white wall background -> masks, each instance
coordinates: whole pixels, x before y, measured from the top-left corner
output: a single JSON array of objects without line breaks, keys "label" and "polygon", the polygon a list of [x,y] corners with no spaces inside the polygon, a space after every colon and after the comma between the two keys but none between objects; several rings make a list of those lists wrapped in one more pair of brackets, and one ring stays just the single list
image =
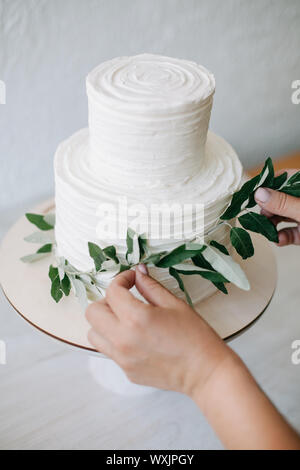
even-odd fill
[{"label": "white wall background", "polygon": [[53,192],[52,158],[57,144],[76,130],[87,125],[87,103],[85,91],[85,76],[98,63],[118,55],[129,55],[144,52],[153,52],[195,60],[206,66],[215,73],[217,84],[211,127],[231,142],[238,152],[245,166],[261,162],[267,154],[274,157],[300,147],[300,107],[291,103],[291,82],[300,78],[300,0],[294,0],[142,0],[0,0],[0,79],[5,81],[7,89],[6,104],[0,106],[0,207],[3,211],[2,221],[10,217],[11,209],[21,209]]}]

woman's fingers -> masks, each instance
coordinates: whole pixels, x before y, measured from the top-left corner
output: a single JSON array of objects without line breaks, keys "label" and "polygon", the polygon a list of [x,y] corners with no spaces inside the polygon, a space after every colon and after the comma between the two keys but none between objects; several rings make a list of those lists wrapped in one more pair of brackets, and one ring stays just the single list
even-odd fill
[{"label": "woman's fingers", "polygon": [[112,358],[113,352],[113,343],[116,337],[119,333],[119,325],[120,323],[118,318],[112,311],[105,299],[101,299],[100,301],[90,304],[85,313],[86,318],[92,327],[88,333],[88,340],[98,351]]},{"label": "woman's fingers", "polygon": [[132,270],[127,270],[116,276],[111,283],[108,288],[106,292],[106,300],[109,306],[112,310],[120,319],[124,316],[126,316],[131,313],[136,313],[138,314],[145,305],[143,302],[134,297],[132,293],[129,290],[134,286],[135,282],[135,272]]},{"label": "woman's fingers", "polygon": [[284,246],[292,244],[299,245],[300,245],[300,226],[296,226],[298,227],[290,227],[281,229],[278,233],[278,238],[279,240],[278,245],[280,246]]},{"label": "woman's fingers", "polygon": [[110,341],[106,338],[97,333],[95,329],[93,329],[93,328],[89,330],[88,335],[88,339],[92,346],[94,346],[96,350],[110,357],[112,357],[113,351],[112,345]]},{"label": "woman's fingers", "polygon": [[255,199],[259,206],[270,213],[281,216],[287,217],[295,221],[300,222],[300,199],[272,189],[260,187],[256,190],[255,195]]},{"label": "woman's fingers", "polygon": [[268,217],[271,222],[276,226],[280,223],[282,222],[293,223],[295,224],[296,223],[295,220],[286,217],[274,215],[270,217]]},{"label": "woman's fingers", "polygon": [[86,310],[85,316],[88,321],[93,328],[100,334],[108,338],[110,338],[115,332],[118,327],[119,321],[110,308],[105,299],[90,304]]},{"label": "woman's fingers", "polygon": [[276,215],[262,208],[260,212],[263,216],[264,215],[270,219],[275,225],[281,222],[291,222],[295,223],[295,220],[287,217]]},{"label": "woman's fingers", "polygon": [[141,295],[152,305],[157,306],[168,308],[175,308],[178,304],[178,299],[157,281],[148,275],[146,266],[142,264],[137,266],[136,273],[136,286]]}]

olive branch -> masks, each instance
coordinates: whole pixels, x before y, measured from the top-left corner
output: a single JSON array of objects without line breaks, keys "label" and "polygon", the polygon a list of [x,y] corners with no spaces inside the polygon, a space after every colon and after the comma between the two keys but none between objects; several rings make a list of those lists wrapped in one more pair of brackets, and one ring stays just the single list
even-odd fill
[{"label": "olive branch", "polygon": [[[87,306],[88,296],[98,300],[105,295],[105,289],[111,280],[122,271],[130,269],[141,263],[157,268],[168,269],[169,273],[177,282],[180,289],[184,292],[187,302],[192,305],[191,299],[184,285],[183,277],[189,275],[198,275],[211,282],[224,294],[228,293],[225,283],[231,283],[246,291],[250,289],[249,281],[238,263],[233,260],[225,246],[214,240],[201,244],[197,243],[197,235],[192,241],[182,244],[169,252],[165,251],[157,252],[152,251],[145,234],[138,234],[128,227],[126,240],[127,250],[124,260],[118,253],[115,246],[111,245],[103,248],[92,242],[88,242],[88,250],[94,264],[94,268],[87,272],[79,271],[64,258],[56,256],[56,266],[50,265],[49,270],[49,276],[51,283],[51,295],[56,302],[60,301],[63,296],[68,296],[72,289],[84,310]],[[228,206],[211,232],[226,224],[230,227],[230,242],[238,254],[244,259],[251,257],[255,252],[249,231],[259,233],[272,242],[278,242],[278,233],[274,224],[265,216],[249,210],[256,205],[254,194],[259,187],[264,187],[274,189],[300,198],[300,171],[288,178],[287,171],[275,177],[272,160],[268,157],[260,173],[244,183],[240,189],[234,193]],[[51,213],[46,215],[26,213],[27,220],[40,230],[24,238],[27,242],[43,244],[35,253],[20,258],[24,262],[33,262],[39,260],[54,251],[56,246],[54,233],[55,221],[55,215]],[[241,227],[232,226],[229,221],[237,217]]]}]

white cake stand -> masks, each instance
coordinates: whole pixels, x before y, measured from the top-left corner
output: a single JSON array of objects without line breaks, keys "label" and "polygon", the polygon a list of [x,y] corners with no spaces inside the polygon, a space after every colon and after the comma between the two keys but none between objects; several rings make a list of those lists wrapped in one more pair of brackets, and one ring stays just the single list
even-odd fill
[{"label": "white cake stand", "polygon": [[[94,349],[87,339],[87,334],[90,327],[85,318],[73,293],[56,304],[50,296],[50,282],[48,276],[49,265],[53,260],[50,256],[31,264],[25,264],[19,260],[22,256],[35,251],[36,245],[26,242],[22,239],[32,232],[32,228],[24,215],[16,223],[8,232],[2,242],[0,249],[0,281],[5,295],[15,310],[28,322],[37,329],[55,339],[86,352],[90,354],[89,363],[90,370],[97,382],[111,391],[125,395],[138,395],[152,392],[157,389],[131,384],[124,373],[116,364]],[[195,309],[215,330],[225,341],[244,331],[262,314],[271,300],[275,289],[277,276],[275,257],[269,243],[262,236],[254,235],[253,240],[256,254],[248,260],[239,260],[251,284],[251,291],[243,291],[232,285],[228,287],[228,295],[218,292],[196,305]],[[48,200],[34,208],[31,212],[38,213],[46,213],[54,207],[53,200]]]}]

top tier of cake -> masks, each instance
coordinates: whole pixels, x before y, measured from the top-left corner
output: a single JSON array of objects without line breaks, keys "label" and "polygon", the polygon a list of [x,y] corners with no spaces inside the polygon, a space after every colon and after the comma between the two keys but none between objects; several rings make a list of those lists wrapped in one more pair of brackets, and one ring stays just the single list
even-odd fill
[{"label": "top tier of cake", "polygon": [[[102,64],[88,75],[87,84],[89,107],[89,129],[82,129],[60,144],[55,155],[56,211],[55,235],[57,244],[57,255],[63,257],[79,270],[86,271],[92,270],[94,265],[88,250],[88,242],[94,242],[103,248],[110,245],[115,245],[120,260],[125,263],[127,227],[131,227],[139,233],[147,233],[150,252],[170,251],[186,241],[194,240],[199,234],[199,226],[207,244],[213,232],[213,239],[229,248],[229,226],[223,225],[217,226],[220,216],[229,202],[232,194],[241,185],[242,167],[236,154],[228,143],[208,130],[215,84],[213,76],[203,67],[192,62],[165,57],[145,54],[140,56],[117,58]],[[125,199],[129,210],[141,203],[151,217],[152,204],[158,204],[161,216],[151,221],[150,230],[133,225],[132,212],[124,214],[118,210],[120,199]],[[186,276],[185,285],[194,302],[210,294],[215,287],[207,281],[196,276]],[[179,212],[170,217],[169,208],[173,204],[203,204],[204,215],[190,211],[186,219],[193,224],[182,234],[182,218]],[[179,297],[184,295],[174,278],[169,275],[168,269],[151,267],[150,274]],[[165,233],[170,228],[170,237],[154,237],[152,232]],[[106,226],[121,229],[113,236]],[[102,211],[108,204],[107,217],[102,215]]]},{"label": "top tier of cake", "polygon": [[204,153],[215,85],[214,77],[207,69],[193,62],[149,54],[142,54],[132,57],[121,57],[103,63],[92,71],[87,78],[87,87],[89,111],[89,125],[90,143],[89,162],[90,168],[113,185],[118,187],[139,186],[146,188],[159,188],[185,182],[199,172],[204,162]]}]

